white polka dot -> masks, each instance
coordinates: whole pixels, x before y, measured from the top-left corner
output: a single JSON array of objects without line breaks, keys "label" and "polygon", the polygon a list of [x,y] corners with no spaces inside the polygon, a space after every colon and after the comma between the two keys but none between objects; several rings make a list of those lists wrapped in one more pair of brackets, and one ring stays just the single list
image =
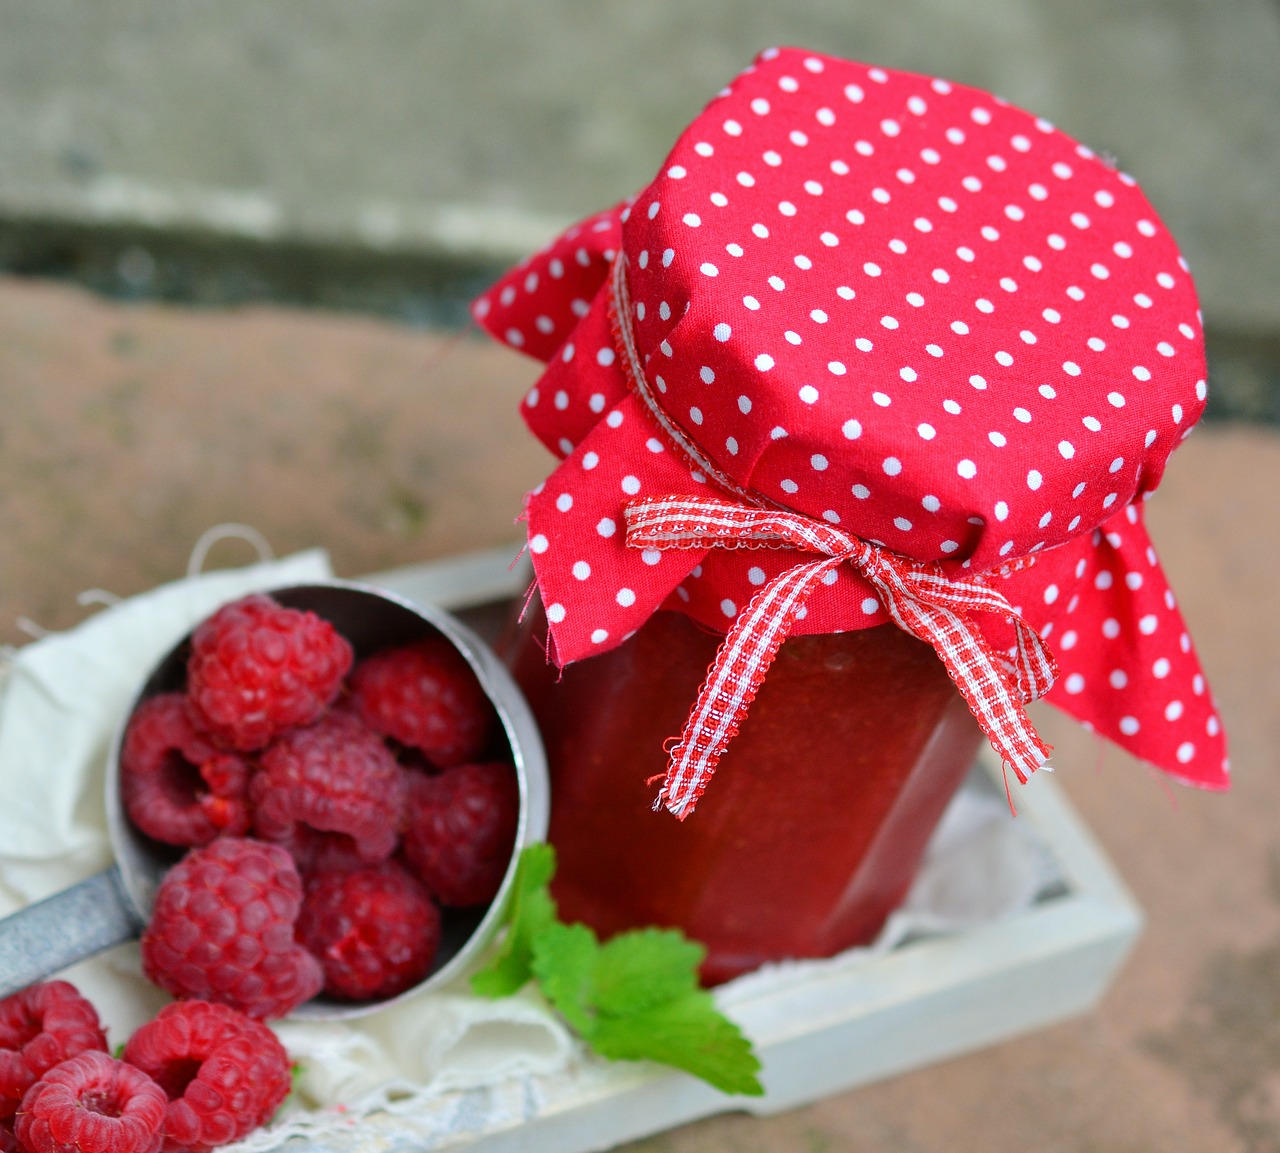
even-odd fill
[{"label": "white polka dot", "polygon": [[731,619],[737,616],[737,605],[731,600],[727,598],[720,602],[720,609],[724,616]]},{"label": "white polka dot", "polygon": [[1195,746],[1190,742],[1183,742],[1177,749],[1175,755],[1179,763],[1185,764],[1190,762],[1195,757]]},{"label": "white polka dot", "polygon": [[760,353],[755,359],[755,367],[760,371],[767,371],[773,368],[775,363],[774,359],[768,353]]},{"label": "white polka dot", "polygon": [[573,576],[580,581],[586,581],[591,575],[591,568],[588,562],[584,560],[578,560],[572,567]]},{"label": "white polka dot", "polygon": [[1103,621],[1101,632],[1108,639],[1115,639],[1120,635],[1121,629],[1119,621],[1114,618],[1109,618]]},{"label": "white polka dot", "polygon": [[713,264],[709,262],[705,262],[699,267],[702,274],[709,277],[714,277],[718,276],[718,268]]},{"label": "white polka dot", "polygon": [[823,471],[827,469],[829,463],[827,458],[821,454],[814,454],[810,460],[811,467],[816,471]]},{"label": "white polka dot", "polygon": [[864,485],[860,484],[856,484],[850,489],[853,495],[860,500],[864,500],[870,498],[870,490]]},{"label": "white polka dot", "polygon": [[1141,617],[1138,623],[1139,631],[1144,635],[1151,635],[1157,630],[1159,622],[1157,617],[1152,614],[1148,614]]},{"label": "white polka dot", "polygon": [[664,452],[664,445],[656,438],[649,438],[646,442],[646,447],[651,453],[658,454]]},{"label": "white polka dot", "polygon": [[559,511],[563,512],[567,512],[573,507],[573,498],[571,494],[567,493],[561,493],[556,500],[556,506]]},{"label": "white polka dot", "polygon": [[624,587],[619,589],[615,597],[617,604],[624,608],[629,607],[635,603],[636,595],[632,589]]},{"label": "white polka dot", "polygon": [[628,495],[636,495],[640,490],[641,484],[638,478],[633,475],[626,475],[621,482],[621,489]]},{"label": "white polka dot", "polygon": [[549,542],[547,537],[543,534],[537,534],[528,540],[530,549],[534,554],[540,555],[546,552],[549,547]]},{"label": "white polka dot", "polygon": [[962,459],[957,465],[957,472],[963,479],[972,479],[977,474],[977,468],[974,462],[968,459]]},{"label": "white polka dot", "polygon": [[662,553],[656,549],[649,548],[642,551],[641,558],[646,565],[653,566],[657,565],[662,558]]},{"label": "white polka dot", "polygon": [[922,423],[917,426],[917,432],[920,437],[926,441],[934,439],[936,435],[936,429],[927,423]]},{"label": "white polka dot", "polygon": [[1085,679],[1080,673],[1072,673],[1066,679],[1064,683],[1064,688],[1066,692],[1074,695],[1082,692],[1085,687]]},{"label": "white polka dot", "polygon": [[866,615],[872,615],[879,611],[880,605],[879,601],[872,597],[867,597],[862,601],[861,606],[862,612]]},{"label": "white polka dot", "polygon": [[890,476],[898,476],[902,471],[902,463],[895,457],[890,456],[884,459],[882,463],[882,468],[885,473]]},{"label": "white polka dot", "polygon": [[767,580],[765,570],[757,566],[752,566],[747,573],[747,577],[750,583],[755,586],[761,585]]},{"label": "white polka dot", "polygon": [[862,432],[862,427],[859,421],[855,419],[850,419],[845,421],[842,427],[842,433],[847,439],[854,440],[861,436]]},{"label": "white polka dot", "polygon": [[725,342],[729,340],[731,335],[731,328],[727,323],[721,322],[716,324],[713,330],[713,335],[716,340],[720,342]]},{"label": "white polka dot", "polygon": [[559,603],[554,603],[546,608],[546,616],[549,622],[556,624],[560,623],[565,619],[566,611],[563,605]]},{"label": "white polka dot", "polygon": [[1136,717],[1130,716],[1123,716],[1117,725],[1122,733],[1127,736],[1134,736],[1140,729],[1140,724]]},{"label": "white polka dot", "polygon": [[593,643],[600,644],[607,640],[609,635],[606,629],[598,628],[591,633],[591,639]]},{"label": "white polka dot", "polygon": [[698,214],[690,212],[684,215],[683,219],[683,223],[687,226],[694,228],[701,226],[701,219]]},{"label": "white polka dot", "polygon": [[798,395],[801,400],[807,404],[815,404],[819,398],[819,393],[817,389],[811,385],[805,385],[799,390]]}]

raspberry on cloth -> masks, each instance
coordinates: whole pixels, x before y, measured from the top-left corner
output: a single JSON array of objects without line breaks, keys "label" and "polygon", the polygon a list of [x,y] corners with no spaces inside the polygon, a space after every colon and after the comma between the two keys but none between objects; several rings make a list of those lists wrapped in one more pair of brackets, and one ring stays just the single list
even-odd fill
[{"label": "raspberry on cloth", "polygon": [[144,1072],[103,1052],[88,1050],[54,1067],[25,1095],[14,1127],[19,1144],[30,1153],[157,1153],[162,1148],[166,1098],[163,1090]]},{"label": "raspberry on cloth", "polygon": [[150,1076],[169,1097],[163,1127],[166,1153],[207,1153],[213,1147],[237,1140],[267,1122],[291,1090],[290,1059],[277,1037],[264,1025],[227,1006],[193,999],[169,1004],[131,1036],[122,1053],[123,1060]]},{"label": "raspberry on cloth", "polygon": [[84,1051],[107,1051],[106,1037],[95,1007],[67,981],[53,980],[32,985],[0,1001],[0,1119],[12,1120],[27,1090],[49,1070]]},{"label": "raspberry on cloth", "polygon": [[857,630],[893,621],[934,645],[1005,764],[1023,778],[1048,756],[1021,705],[1039,695],[1184,783],[1217,790],[1228,786],[1225,736],[1191,641],[1142,520],[1143,504],[1206,404],[1203,332],[1193,282],[1174,241],[1134,181],[1045,121],[972,87],[791,49],[771,49],[733,80],[680,137],[655,180],[630,200],[582,222],[519,266],[476,302],[474,316],[496,338],[548,364],[522,405],[529,427],[562,462],[526,500],[528,539],[557,665],[612,649],[666,606],[730,636],[673,756],[662,798],[678,816],[691,810],[784,636]]}]

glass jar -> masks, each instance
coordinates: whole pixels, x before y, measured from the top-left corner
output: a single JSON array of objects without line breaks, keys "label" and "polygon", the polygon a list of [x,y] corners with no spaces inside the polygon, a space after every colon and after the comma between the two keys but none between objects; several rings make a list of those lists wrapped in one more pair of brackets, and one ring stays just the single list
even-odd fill
[{"label": "glass jar", "polygon": [[603,936],[641,925],[675,926],[708,947],[703,982],[717,984],[773,960],[827,956],[872,939],[908,890],[933,829],[973,762],[983,735],[933,649],[891,624],[846,633],[787,638],[696,811],[683,822],[651,806],[667,762],[663,744],[680,731],[722,637],[677,612],[659,611],[627,641],[611,651],[557,670],[545,657],[545,617],[535,599],[509,645],[508,660],[542,728],[552,781],[551,839],[560,862],[553,888],[564,919],[584,921]]}]

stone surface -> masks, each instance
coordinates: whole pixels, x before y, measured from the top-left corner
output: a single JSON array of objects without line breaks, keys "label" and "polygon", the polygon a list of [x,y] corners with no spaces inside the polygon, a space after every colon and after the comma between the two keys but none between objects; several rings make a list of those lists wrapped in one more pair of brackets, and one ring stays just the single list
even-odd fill
[{"label": "stone surface", "polygon": [[594,4],[568,0],[514,6],[501,0],[425,4],[412,0],[221,1],[121,0],[94,6],[74,0],[0,1],[0,218],[138,223],[248,237],[297,238],[444,254],[521,255],[547,238],[558,224],[629,194],[651,178],[675,135],[720,85],[770,43],[790,43],[975,83],[1046,116],[1136,174],[1179,238],[1198,276],[1210,328],[1273,334],[1280,326],[1280,10],[1272,0],[979,0],[960,6],[941,0],[792,0],[703,0],[698,3]]},{"label": "stone surface", "polygon": [[[216,520],[250,521],[282,551],[324,544],[342,576],[509,540],[523,491],[541,480],[550,459],[519,427],[514,401],[533,377],[533,365],[512,353],[365,320],[267,309],[195,314],[170,307],[112,305],[70,288],[0,280],[0,641],[19,642],[18,614],[61,628],[81,618],[75,593],[95,585],[125,595],[181,574],[195,537]],[[1047,710],[1039,715],[1057,748],[1058,777],[1146,909],[1149,927],[1098,1011],[1057,1027],[773,1118],[719,1117],[635,1144],[629,1153],[764,1153],[772,1150],[955,1153],[1027,1148],[1062,1153],[1175,1149],[1189,1153],[1280,1153],[1280,777],[1273,771],[1280,740],[1280,604],[1273,591],[1280,550],[1274,494],[1280,483],[1280,434],[1221,424],[1198,430],[1175,456],[1148,518],[1201,653],[1233,744],[1236,787],[1224,796],[1176,788]],[[222,545],[213,563],[241,560],[233,545]]]}]

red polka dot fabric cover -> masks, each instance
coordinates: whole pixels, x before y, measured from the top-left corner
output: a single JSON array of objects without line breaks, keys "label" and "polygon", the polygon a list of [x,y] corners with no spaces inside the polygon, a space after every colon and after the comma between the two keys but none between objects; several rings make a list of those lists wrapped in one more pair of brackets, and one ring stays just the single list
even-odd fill
[{"label": "red polka dot fabric cover", "polygon": [[[984,573],[1051,648],[1061,670],[1047,700],[1187,784],[1227,786],[1225,736],[1186,629],[1143,524],[1142,503],[1158,485],[1167,458],[1202,412],[1206,393],[1202,330],[1193,283],[1175,243],[1134,181],[1044,121],[972,87],[784,48],[766,52],[714,100],[679,139],[655,181],[631,200],[577,225],[513,271],[474,304],[474,317],[496,337],[548,364],[521,407],[529,427],[563,462],[526,500],[529,544],[557,664],[581,660],[621,642],[659,608],[676,609],[725,632],[761,587],[811,557],[791,548],[667,550],[626,546],[626,506],[643,497],[742,493],[963,577]],[[890,619],[874,587],[847,563],[828,571],[790,631],[813,634],[869,627]],[[1010,628],[993,615],[979,623],[998,650],[1012,645]],[[626,342],[631,342],[647,399],[628,381]],[[1020,557],[1036,563],[998,575]]]}]

